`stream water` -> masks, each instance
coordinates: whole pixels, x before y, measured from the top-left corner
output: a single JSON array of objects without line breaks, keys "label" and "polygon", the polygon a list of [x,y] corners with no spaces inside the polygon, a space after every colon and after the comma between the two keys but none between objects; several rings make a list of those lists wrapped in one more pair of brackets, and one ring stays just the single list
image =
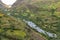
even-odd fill
[{"label": "stream water", "polygon": [[50,37],[55,37],[56,39],[57,35],[56,34],[48,32],[44,30],[39,27],[34,23],[31,21],[22,20],[32,28],[39,32],[49,36]]}]

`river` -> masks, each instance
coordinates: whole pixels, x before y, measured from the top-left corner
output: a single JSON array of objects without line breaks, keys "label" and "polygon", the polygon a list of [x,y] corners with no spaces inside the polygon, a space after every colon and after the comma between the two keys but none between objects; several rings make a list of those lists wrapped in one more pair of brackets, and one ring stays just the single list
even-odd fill
[{"label": "river", "polygon": [[50,37],[55,37],[56,39],[57,35],[56,34],[48,32],[44,30],[39,27],[34,23],[31,21],[27,21],[24,19],[23,21],[27,24],[32,28],[39,32],[49,36]]}]

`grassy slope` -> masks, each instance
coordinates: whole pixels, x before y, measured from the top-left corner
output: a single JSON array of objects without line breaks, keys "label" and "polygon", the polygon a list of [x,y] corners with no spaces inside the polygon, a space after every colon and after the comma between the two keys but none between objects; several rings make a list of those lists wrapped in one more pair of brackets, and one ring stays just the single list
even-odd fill
[{"label": "grassy slope", "polygon": [[[50,38],[50,40],[59,40],[60,39],[60,36],[59,36],[60,34],[59,33],[60,33],[59,28],[60,28],[59,24],[60,25],[60,17],[59,17],[60,15],[59,14],[60,14],[60,12],[58,12],[59,10],[58,11],[56,10],[53,15],[53,12],[54,10],[51,10],[56,8],[56,6],[53,5],[57,5],[59,1],[60,2],[59,0],[57,1],[57,0],[50,0],[48,1],[46,0],[46,1],[42,1],[42,2],[34,2],[34,3],[33,2],[32,3],[31,2],[27,4],[23,4],[23,5],[21,5],[16,8],[17,10],[16,10],[16,14],[15,15],[12,15],[16,17],[18,16],[18,17],[21,17],[22,16],[22,18],[26,19],[26,20],[30,20],[37,24],[37,25],[41,27],[42,29],[46,30],[46,31],[53,32],[53,33],[56,33],[59,36],[57,39],[54,39],[54,38],[53,39]],[[52,7],[50,8],[50,6]],[[59,9],[59,7],[57,7]],[[52,6],[51,5],[52,5]],[[57,14],[57,15],[56,15]]]},{"label": "grassy slope", "polygon": [[[1,38],[1,40],[39,40],[42,39],[42,40],[47,40],[45,38],[43,38],[44,37],[38,34],[36,34],[36,32],[31,30],[30,28],[21,20],[16,19],[15,17],[12,17],[12,16],[7,16],[7,15],[3,14],[0,13],[0,38]],[[36,35],[36,36],[32,36],[32,35]],[[38,36],[40,37],[38,38]],[[34,37],[33,39],[32,37]],[[33,34],[34,33],[34,34]],[[35,38],[36,37],[36,38]]]},{"label": "grassy slope", "polygon": [[[39,26],[43,29],[50,32],[56,33],[58,36],[58,38],[54,39],[56,38],[51,38],[48,40],[59,40],[60,38],[60,25],[59,27],[60,23],[60,16],[59,18],[60,14],[59,16],[60,12],[57,12],[60,10],[57,11],[57,9],[54,13],[54,15],[52,15],[53,11],[54,10],[50,10],[53,9],[57,8],[54,6],[55,3],[55,5],[59,2],[60,2],[59,0],[41,0],[43,1],[39,0],[36,1],[32,0],[34,1],[30,1],[25,4],[23,4],[17,7],[16,9],[14,8],[12,12],[11,10],[11,15],[18,18],[22,18],[28,20],[30,20]],[[50,8],[51,4],[53,6]],[[59,10],[59,6],[58,8]],[[56,16],[56,14],[57,14],[57,15]]]}]

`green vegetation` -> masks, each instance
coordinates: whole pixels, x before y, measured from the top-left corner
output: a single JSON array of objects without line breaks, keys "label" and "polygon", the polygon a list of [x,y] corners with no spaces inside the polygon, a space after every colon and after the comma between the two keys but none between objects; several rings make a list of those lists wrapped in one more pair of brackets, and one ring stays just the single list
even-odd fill
[{"label": "green vegetation", "polygon": [[[31,30],[28,25],[26,25],[20,18],[20,20],[12,16],[10,16],[0,13],[1,17],[0,15],[0,39],[3,40],[31,40],[31,39],[35,40],[36,39],[37,40],[38,37],[39,40],[38,36],[37,35],[39,34],[36,34],[36,32]],[[37,36],[36,38],[33,36],[31,35],[35,35]],[[43,37],[44,36],[40,36],[40,34],[39,37]],[[41,38],[43,39],[45,38]],[[35,38],[32,38],[33,37]]]},{"label": "green vegetation", "polygon": [[[42,29],[46,30],[46,31],[53,32],[53,33],[56,33],[57,35],[60,35],[59,33],[60,33],[60,26],[59,25],[60,25],[60,15],[59,14],[60,14],[59,10],[60,11],[59,8],[60,6],[59,5],[60,4],[60,1],[59,2],[51,2],[51,4],[50,3],[48,3],[49,1],[47,1],[47,3],[43,4],[44,2],[42,2],[42,3],[41,2],[38,2],[33,4],[26,4],[26,5],[21,5],[21,6],[16,8],[16,10],[14,10],[16,12],[16,14],[14,13],[14,15],[13,16],[17,18],[22,18],[23,19],[29,20],[35,23],[36,25],[40,26]],[[55,39],[55,38],[53,38],[52,39],[51,38],[49,40],[57,40],[60,39],[60,36],[58,38]],[[40,4],[41,3],[41,4]],[[47,4],[48,4],[48,5]],[[36,6],[37,5],[37,6]]]},{"label": "green vegetation", "polygon": [[[24,31],[26,26],[21,20],[18,22],[17,19],[16,19],[12,17],[6,16],[7,15],[3,16],[0,18],[0,33],[1,39],[3,35],[4,38],[4,36],[8,38],[10,38],[12,37],[13,40],[14,38],[18,40],[19,39],[24,39],[26,35],[26,32]],[[23,24],[24,24],[24,25],[23,26]],[[10,36],[11,37],[9,37],[9,36]],[[4,39],[2,39],[2,40],[3,40]]]},{"label": "green vegetation", "polygon": [[[36,25],[40,27],[44,30],[48,32],[51,32],[57,34],[57,38],[51,38],[42,34],[40,34],[44,36],[40,37],[43,38],[43,37],[46,38],[46,36],[48,40],[60,40],[60,8],[59,4],[60,6],[60,1],[58,0],[57,2],[56,0],[46,1],[42,0],[44,1],[39,0],[41,1],[35,1],[33,0],[35,2],[31,2],[33,1],[31,0],[28,4],[23,4],[19,6],[18,5],[15,9],[15,7],[11,9],[7,9],[7,11],[1,10],[1,11],[6,14],[0,14],[0,33],[1,37],[0,35],[1,40],[10,40],[8,39],[16,40],[14,39],[19,40],[37,40],[40,39],[38,35],[41,35],[37,32],[38,33],[34,32],[37,30],[33,31],[35,30],[31,30],[31,28],[29,28],[29,26],[22,21],[24,19],[34,22]],[[9,16],[8,17],[8,15],[9,15]],[[35,36],[36,36],[36,37],[35,38]],[[37,39],[37,38],[38,38],[39,39]],[[46,40],[47,39],[45,39],[45,40]],[[44,40],[44,39],[43,39],[43,40]]]}]

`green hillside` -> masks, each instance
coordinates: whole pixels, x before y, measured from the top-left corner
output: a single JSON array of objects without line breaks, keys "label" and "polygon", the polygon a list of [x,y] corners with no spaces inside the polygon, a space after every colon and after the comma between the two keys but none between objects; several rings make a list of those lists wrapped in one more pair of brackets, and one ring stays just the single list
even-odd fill
[{"label": "green hillside", "polygon": [[29,20],[33,22],[40,27],[45,30],[49,32],[55,33],[59,36],[55,39],[55,38],[50,39],[52,38],[49,39],[52,40],[59,40],[60,38],[59,34],[60,36],[60,8],[59,4],[60,6],[60,1],[59,0],[57,1],[50,0],[52,1],[47,1],[37,2],[30,4],[25,4],[24,6],[24,4],[20,6],[16,7],[16,10],[14,9],[12,9],[16,11],[16,12],[17,13],[13,13],[16,15],[11,14],[15,17],[19,17],[23,19]]},{"label": "green hillside", "polygon": [[[20,4],[22,5],[16,5],[16,3],[13,7],[12,5],[12,8],[8,9],[4,9],[0,10],[2,13],[0,15],[0,36],[1,34],[0,39],[3,40],[60,40],[60,0],[27,0],[24,2]],[[54,33],[58,36],[56,38],[52,37],[50,37],[47,35],[45,35],[36,31],[36,30],[30,27],[29,26],[29,25],[24,22],[23,19],[30,21],[32,21],[34,23],[40,28],[48,32]],[[14,7],[15,6],[17,7]]]}]

